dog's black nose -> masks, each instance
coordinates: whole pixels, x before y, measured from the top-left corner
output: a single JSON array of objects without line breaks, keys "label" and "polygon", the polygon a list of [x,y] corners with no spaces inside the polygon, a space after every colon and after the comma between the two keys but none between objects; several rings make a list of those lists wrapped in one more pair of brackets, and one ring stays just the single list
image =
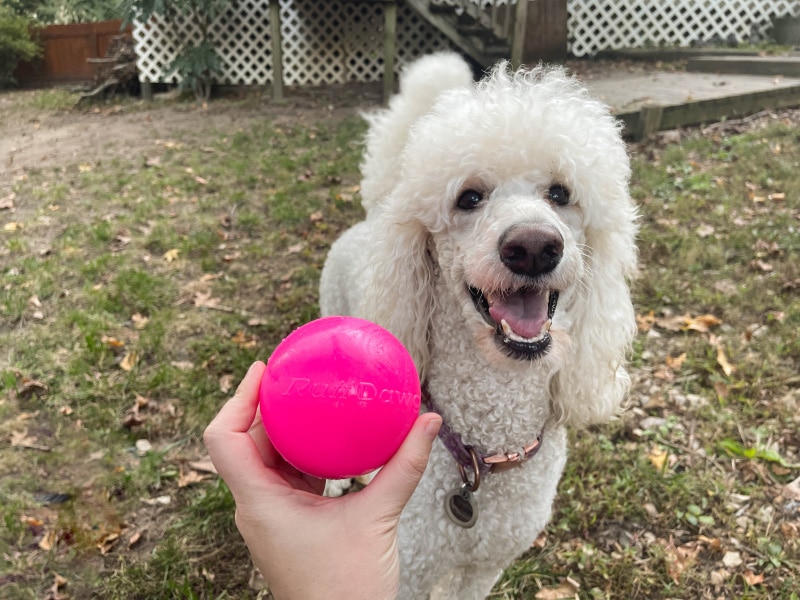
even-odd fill
[{"label": "dog's black nose", "polygon": [[533,277],[550,272],[558,265],[562,257],[564,245],[562,236],[554,227],[546,225],[517,225],[508,229],[501,237],[498,248],[501,260],[512,272]]}]

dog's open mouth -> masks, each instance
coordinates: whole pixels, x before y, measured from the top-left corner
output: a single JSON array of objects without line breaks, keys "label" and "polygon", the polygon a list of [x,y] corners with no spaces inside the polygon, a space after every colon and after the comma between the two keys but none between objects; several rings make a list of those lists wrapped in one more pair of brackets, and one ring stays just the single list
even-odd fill
[{"label": "dog's open mouth", "polygon": [[486,294],[478,288],[468,286],[474,305],[486,323],[495,329],[495,338],[499,345],[513,358],[532,360],[546,353],[552,342],[549,332],[559,295],[558,291],[531,287],[524,287],[514,291]]}]

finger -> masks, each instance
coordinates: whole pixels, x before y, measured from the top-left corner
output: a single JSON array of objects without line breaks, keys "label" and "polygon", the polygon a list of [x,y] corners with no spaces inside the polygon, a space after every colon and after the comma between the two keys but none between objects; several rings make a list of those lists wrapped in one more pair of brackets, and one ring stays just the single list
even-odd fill
[{"label": "finger", "polygon": [[256,361],[251,365],[232,398],[228,400],[210,424],[206,431],[211,430],[213,434],[220,432],[246,432],[252,424],[255,416],[258,404],[258,390],[266,365],[260,361]]},{"label": "finger", "polygon": [[233,490],[256,477],[264,477],[266,469],[261,452],[248,432],[254,420],[258,398],[258,387],[265,368],[264,362],[256,362],[251,366],[234,395],[223,407],[204,432],[204,441],[211,459],[219,473]]},{"label": "finger", "polygon": [[381,469],[372,482],[362,491],[363,500],[373,502],[376,497],[382,499],[376,507],[382,514],[378,516],[393,518],[398,516],[410,498],[424,473],[433,444],[442,422],[440,416],[434,413],[424,413],[417,418],[409,434],[394,457]]}]

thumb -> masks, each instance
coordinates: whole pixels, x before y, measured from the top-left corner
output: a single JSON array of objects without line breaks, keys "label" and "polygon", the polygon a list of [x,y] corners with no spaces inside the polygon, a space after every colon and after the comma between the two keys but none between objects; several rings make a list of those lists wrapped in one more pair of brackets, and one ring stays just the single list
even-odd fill
[{"label": "thumb", "polygon": [[416,488],[425,470],[432,447],[442,422],[441,417],[435,413],[423,413],[416,420],[411,430],[396,454],[378,473],[374,479],[361,493],[375,501],[375,498],[380,498],[379,508],[385,517],[398,517]]}]

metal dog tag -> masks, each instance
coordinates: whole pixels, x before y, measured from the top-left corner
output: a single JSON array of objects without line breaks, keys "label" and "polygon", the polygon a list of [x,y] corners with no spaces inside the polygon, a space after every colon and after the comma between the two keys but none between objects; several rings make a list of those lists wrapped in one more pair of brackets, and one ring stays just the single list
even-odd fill
[{"label": "metal dog tag", "polygon": [[448,517],[453,523],[463,528],[470,528],[474,526],[478,517],[478,506],[473,494],[468,488],[466,484],[462,484],[460,487],[450,491],[445,498],[445,510]]}]

